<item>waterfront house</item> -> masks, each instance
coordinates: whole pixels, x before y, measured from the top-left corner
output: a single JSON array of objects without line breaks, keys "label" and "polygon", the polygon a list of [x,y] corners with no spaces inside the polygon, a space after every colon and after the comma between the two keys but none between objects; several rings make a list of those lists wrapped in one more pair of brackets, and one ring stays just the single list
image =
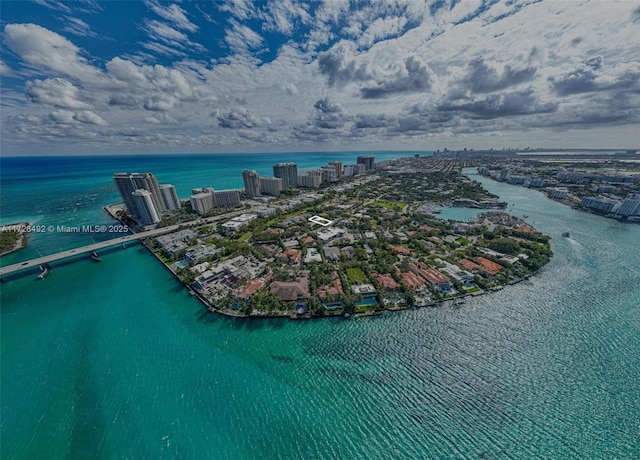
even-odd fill
[{"label": "waterfront house", "polygon": [[291,301],[301,301],[302,299],[306,299],[310,297],[310,295],[307,276],[306,277],[296,279],[296,281],[276,281],[271,284],[270,292],[278,297],[279,300],[288,302]]},{"label": "waterfront house", "polygon": [[324,299],[328,297],[342,295],[343,293],[343,287],[339,276],[337,272],[334,270],[331,274],[332,280],[332,284],[328,285],[320,286],[317,289],[317,293],[319,298]]},{"label": "waterfront house", "polygon": [[189,249],[185,252],[185,263],[190,263],[216,254],[217,250],[216,246],[214,245],[208,247],[204,245],[200,245]]},{"label": "waterfront house", "polygon": [[483,269],[481,268],[483,267],[467,259],[460,259],[458,262],[462,267],[466,269],[471,271]]},{"label": "waterfront house", "polygon": [[248,301],[250,297],[256,293],[271,281],[273,277],[273,273],[271,273],[263,279],[258,278],[250,281],[244,286],[234,291],[234,296],[239,300],[244,301]]},{"label": "waterfront house", "polygon": [[498,273],[503,267],[500,265],[490,260],[483,257],[478,257],[477,260],[481,265],[483,270],[487,273],[491,275],[494,275]]},{"label": "waterfront house", "polygon": [[389,290],[397,290],[400,286],[394,279],[391,274],[387,273],[385,274],[374,274],[375,279],[382,288]]}]

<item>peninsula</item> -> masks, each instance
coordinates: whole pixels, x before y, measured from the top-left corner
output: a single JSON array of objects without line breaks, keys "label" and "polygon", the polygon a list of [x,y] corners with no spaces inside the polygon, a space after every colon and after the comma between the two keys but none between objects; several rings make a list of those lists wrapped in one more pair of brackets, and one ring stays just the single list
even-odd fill
[{"label": "peninsula", "polygon": [[[299,319],[321,316],[375,315],[385,311],[440,304],[447,301],[462,303],[465,296],[496,290],[529,277],[547,263],[552,255],[548,237],[520,219],[500,211],[490,211],[467,223],[441,220],[437,216],[440,207],[471,203],[473,207],[502,208],[507,206],[460,172],[469,162],[443,160],[418,156],[368,165],[360,173],[338,174],[338,165],[325,166],[329,180],[312,182],[315,172],[309,172],[293,183],[312,185],[305,190],[293,185],[272,195],[258,191],[263,189],[253,179],[255,172],[244,172],[245,191],[217,191],[211,188],[194,190],[192,198],[151,226],[180,225],[177,231],[147,239],[145,244],[210,310],[227,315],[247,317],[287,317]],[[152,196],[134,191],[135,196],[148,198],[137,202],[152,208]],[[237,208],[243,213],[225,221],[224,214]],[[267,179],[267,187],[280,183],[283,177]],[[223,206],[216,206],[216,193],[222,193]],[[274,165],[274,173],[280,168],[292,168],[292,164]],[[222,217],[217,223],[204,220],[214,215]],[[119,172],[116,182],[127,176]]]}]

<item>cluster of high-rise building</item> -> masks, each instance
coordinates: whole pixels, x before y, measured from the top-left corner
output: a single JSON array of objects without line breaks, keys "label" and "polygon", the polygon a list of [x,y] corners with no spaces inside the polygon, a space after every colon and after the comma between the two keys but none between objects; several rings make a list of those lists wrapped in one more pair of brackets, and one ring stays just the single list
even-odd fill
[{"label": "cluster of high-rise building", "polygon": [[[181,207],[181,203],[177,195],[175,187],[169,184],[159,185],[153,173],[114,173],[114,180],[128,212],[129,216],[142,225],[150,225],[157,224],[162,219],[163,215],[179,211]],[[209,187],[192,189],[192,194],[189,201],[193,210],[200,214],[204,214],[214,208],[227,207],[235,207],[240,205],[240,194],[238,190],[216,190]]]},{"label": "cluster of high-rise building", "polygon": [[192,189],[192,194],[190,198],[191,208],[199,214],[204,214],[213,209],[213,208],[230,207],[236,207],[240,205],[240,195],[239,191],[234,189],[217,191],[210,187],[205,188],[198,188]]},{"label": "cluster of high-rise building", "polygon": [[640,216],[640,194],[636,193],[632,194],[623,201],[616,200],[611,198],[601,196],[595,197],[583,197],[580,204],[581,207],[604,213],[612,214],[630,220],[637,221]]},{"label": "cluster of high-rise building", "polygon": [[298,174],[297,164],[293,162],[278,163],[273,166],[273,177],[260,177],[259,173],[254,170],[246,169],[242,172],[245,191],[245,195],[249,198],[259,197],[265,195],[277,196],[284,190],[295,188],[318,188],[321,184],[334,182],[344,176],[357,176],[375,168],[375,158],[371,156],[358,156],[356,164],[350,165],[344,165],[339,161],[332,161],[322,167],[308,171],[303,174]]},{"label": "cluster of high-rise building", "polygon": [[169,184],[163,185],[159,185],[154,175],[150,173],[132,173],[123,172],[114,174],[114,180],[130,216],[141,224],[146,225],[158,223],[164,213],[179,210],[180,204],[174,186]]},{"label": "cluster of high-rise building", "polygon": [[279,163],[273,166],[273,173],[274,177],[282,179],[282,187],[284,190],[297,187],[297,167],[296,163],[290,162],[285,163]]},{"label": "cluster of high-rise building", "polygon": [[[245,195],[249,198],[259,197],[264,195],[279,196],[283,189],[283,177],[262,177],[254,170],[245,169],[242,173],[245,190]],[[275,165],[274,167],[274,173],[275,171]]]},{"label": "cluster of high-rise building", "polygon": [[[299,175],[296,162],[286,162],[273,165],[273,177],[261,177],[255,170],[245,169],[242,173],[246,198],[256,198],[264,195],[277,196],[284,190],[295,188],[318,188],[321,184],[334,182],[344,176],[357,176],[375,168],[375,158],[371,156],[358,156],[356,164],[344,165],[339,161],[331,161],[326,165]],[[180,211],[181,205],[175,187],[169,184],[159,185],[153,173],[133,173],[123,172],[114,174],[114,180],[130,216],[141,225],[150,225],[158,223],[165,214]],[[239,206],[241,202],[239,190],[218,190],[209,187],[193,189],[189,201],[193,210],[200,214],[205,214],[214,208]]]},{"label": "cluster of high-rise building", "polygon": [[493,167],[478,167],[478,173],[511,184],[534,188],[544,189],[551,198],[565,201],[569,204],[616,219],[635,222],[640,221],[640,195],[637,191],[639,187],[640,179],[636,174],[614,173],[607,170],[602,171],[594,170],[586,164],[586,170],[561,169],[554,163],[539,165],[519,160],[498,164]]}]

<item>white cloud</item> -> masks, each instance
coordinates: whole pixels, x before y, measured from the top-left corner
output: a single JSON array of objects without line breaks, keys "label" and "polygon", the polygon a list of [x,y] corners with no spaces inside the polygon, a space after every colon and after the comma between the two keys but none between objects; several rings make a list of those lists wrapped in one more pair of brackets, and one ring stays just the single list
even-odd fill
[{"label": "white cloud", "polygon": [[166,42],[173,43],[178,42],[180,43],[189,41],[187,35],[181,32],[180,32],[166,24],[155,20],[147,22],[147,29],[152,37]]},{"label": "white cloud", "polygon": [[263,13],[264,22],[263,27],[267,30],[276,31],[287,36],[291,36],[295,28],[298,21],[303,24],[307,24],[311,22],[311,17],[305,8],[305,3],[296,3],[291,0],[273,0],[267,4],[267,12]]},{"label": "white cloud", "polygon": [[79,18],[75,17],[68,16],[66,17],[67,25],[63,29],[64,31],[69,32],[73,34],[78,36],[89,37],[99,37],[91,28],[87,23]]},{"label": "white cloud", "polygon": [[67,110],[57,110],[50,113],[49,118],[54,122],[60,124],[73,124],[74,122],[75,113],[71,111]]},{"label": "white cloud", "polygon": [[[132,18],[131,25],[145,31],[151,39],[124,55],[92,55],[61,35],[34,24],[7,24],[3,39],[7,52],[0,64],[0,74],[24,79],[24,92],[17,92],[21,80],[7,80],[12,86],[2,88],[2,145],[46,141],[100,148],[105,145],[127,149],[239,150],[248,145],[306,146],[375,145],[389,149],[402,145],[426,148],[439,143],[494,142],[499,139],[527,142],[543,133],[548,142],[564,142],[565,134],[588,126],[582,137],[604,144],[612,138],[597,138],[596,133],[618,133],[629,140],[640,115],[640,51],[633,41],[640,15],[634,2],[507,2],[481,4],[475,1],[445,2],[431,15],[430,4],[405,0],[366,3],[330,0],[309,7],[284,0],[256,4],[238,0],[212,4],[146,2],[155,18]],[[191,33],[204,38],[211,30],[206,27],[217,27],[218,41],[209,46],[224,46],[210,53],[192,42]],[[88,22],[66,21],[68,34],[90,34],[94,23],[82,16]],[[222,11],[199,29],[190,19],[215,10]],[[276,34],[285,44],[270,41]]]},{"label": "white cloud", "polygon": [[145,118],[145,121],[149,123],[161,125],[178,125],[188,119],[189,117],[188,115],[180,117],[175,117],[165,112],[161,112]]},{"label": "white cloud", "polygon": [[35,103],[48,104],[63,108],[80,109],[91,108],[91,105],[81,100],[80,91],[73,84],[66,80],[58,78],[44,80],[28,81],[25,86],[25,91],[30,100]]},{"label": "white cloud", "polygon": [[40,72],[50,70],[58,74],[73,77],[81,81],[101,81],[103,76],[100,71],[89,64],[85,58],[80,55],[80,49],[67,39],[56,33],[35,24],[7,24],[5,28],[5,43],[13,52],[20,56],[23,61]]},{"label": "white cloud", "polygon": [[239,23],[233,19],[230,23],[231,27],[226,29],[225,36],[225,40],[230,49],[237,53],[245,53],[249,50],[255,50],[263,46],[263,38],[257,33],[247,26]]},{"label": "white cloud", "polygon": [[168,56],[186,56],[186,51],[195,49],[204,52],[206,51],[202,45],[192,42],[186,34],[167,24],[156,20],[150,20],[145,23],[144,29],[152,40],[151,42],[147,42],[142,44],[148,50]]},{"label": "white cloud", "polygon": [[0,59],[0,76],[13,76],[16,74],[15,73],[4,61]]},{"label": "white cloud", "polygon": [[85,124],[99,126],[106,126],[107,122],[102,118],[93,112],[91,111],[85,111],[75,112],[67,110],[57,110],[50,113],[49,116],[50,120],[57,124],[68,125],[72,125],[80,123]]},{"label": "white cloud", "polygon": [[173,4],[166,6],[161,5],[160,3],[154,0],[146,0],[145,5],[151,10],[162,18],[171,22],[177,27],[190,32],[195,32],[199,28],[188,19],[184,11],[180,6]]},{"label": "white cloud", "polygon": [[62,2],[51,1],[45,0],[34,0],[34,2],[40,5],[53,10],[64,11],[62,12],[70,13],[71,9]]},{"label": "white cloud", "polygon": [[251,3],[247,0],[224,0],[216,3],[220,11],[229,13],[235,17],[236,19],[244,21],[254,16],[254,8]]},{"label": "white cloud", "polygon": [[116,57],[106,64],[109,76],[113,77],[129,91],[136,93],[154,93],[165,94],[176,99],[182,101],[193,100],[200,96],[204,96],[206,92],[202,84],[197,85],[189,82],[183,73],[177,69],[173,69],[158,65],[153,66],[143,65],[138,65],[130,61]]},{"label": "white cloud", "polygon": [[168,111],[172,109],[177,103],[176,99],[170,96],[163,95],[161,96],[154,96],[147,98],[143,105],[146,110],[155,111]]},{"label": "white cloud", "polygon": [[370,47],[373,43],[386,38],[398,35],[407,24],[407,19],[404,17],[389,17],[385,18],[378,18],[373,21],[357,39],[358,46]]},{"label": "white cloud", "polygon": [[224,128],[234,129],[238,129],[242,128],[246,129],[255,128],[270,122],[270,119],[261,119],[255,111],[242,107],[236,107],[228,112],[217,116],[218,125]]},{"label": "white cloud", "polygon": [[108,124],[103,118],[91,111],[84,110],[79,112],[74,115],[74,120],[79,121],[77,122],[85,123],[98,126],[105,126]]}]

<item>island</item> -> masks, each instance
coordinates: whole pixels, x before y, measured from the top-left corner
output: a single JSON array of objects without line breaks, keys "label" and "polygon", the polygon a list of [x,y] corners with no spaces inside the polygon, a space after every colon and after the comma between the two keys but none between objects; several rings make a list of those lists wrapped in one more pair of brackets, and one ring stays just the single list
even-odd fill
[{"label": "island", "polygon": [[469,201],[492,209],[507,205],[460,172],[469,163],[465,161],[446,161],[425,157],[412,157],[380,163],[365,174],[333,181],[311,191],[289,190],[277,197],[244,200],[244,204],[227,219],[207,220],[208,215],[219,215],[231,209],[214,209],[203,216],[186,206],[170,218],[169,224],[184,222],[177,231],[145,240],[145,244],[210,311],[237,317],[288,317],[294,319],[329,316],[376,315],[384,311],[464,302],[464,297],[494,291],[528,278],[542,268],[552,257],[549,238],[521,219],[498,210],[485,212],[472,222],[447,221],[437,218],[438,207]]},{"label": "island", "polygon": [[4,225],[0,226],[0,257],[14,252],[24,248],[27,244],[29,231],[31,227],[31,223],[26,222],[14,224]]}]

